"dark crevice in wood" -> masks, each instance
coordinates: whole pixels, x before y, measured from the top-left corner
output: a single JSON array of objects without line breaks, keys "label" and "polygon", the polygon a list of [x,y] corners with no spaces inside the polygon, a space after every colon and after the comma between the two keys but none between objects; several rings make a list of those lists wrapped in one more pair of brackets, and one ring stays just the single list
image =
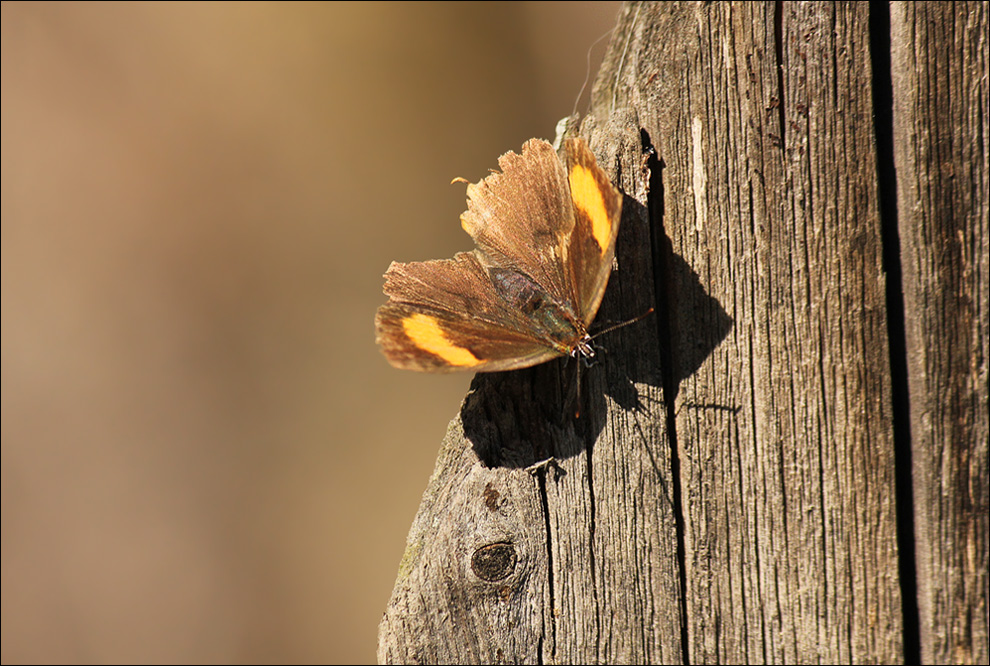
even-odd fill
[{"label": "dark crevice in wood", "polygon": [[783,22],[783,2],[778,1],[774,3],[774,40],[776,61],[778,105],[777,109],[779,117],[780,149],[786,153],[786,132],[784,102],[784,75],[783,71],[784,63],[783,55],[784,51]]},{"label": "dark crevice in wood", "polygon": [[592,574],[591,578],[592,592],[594,603],[594,608],[596,648],[595,653],[600,659],[601,653],[602,628],[601,623],[601,608],[598,590],[598,567],[596,563],[595,543],[597,519],[596,515],[597,503],[594,490],[593,459],[593,450],[590,446],[586,458],[587,484],[588,482],[590,520],[588,540],[589,556],[589,562]]},{"label": "dark crevice in wood", "polygon": [[[830,423],[828,408],[827,390],[825,384],[827,374],[824,361],[826,354],[825,345],[826,335],[822,322],[818,323],[818,367],[819,389],[822,399],[822,424]],[[827,430],[827,425],[821,425],[818,440],[818,489],[820,506],[828,506],[826,495],[827,490],[825,466],[823,462],[826,458],[825,445],[829,432],[821,432]],[[829,527],[825,510],[819,513],[819,522],[821,529],[821,534],[827,534]],[[821,574],[823,582],[821,587],[827,592],[830,588],[828,567],[823,567]],[[822,562],[828,562],[828,545],[826,539],[822,539],[820,546]],[[847,647],[854,645],[851,633],[852,628],[850,623],[847,627]],[[848,589],[856,589],[851,584]]]},{"label": "dark crevice in wood", "polygon": [[[555,594],[554,577],[553,543],[549,502],[546,483],[549,465],[535,471],[544,519],[546,548],[547,548],[547,571],[549,595],[549,609],[543,613],[544,618],[549,618],[550,640],[550,658],[548,662],[555,662],[556,644]],[[543,645],[541,644],[537,657],[540,664],[545,663]],[[544,630],[541,641],[546,638],[546,631]]]},{"label": "dark crevice in wood", "polygon": [[674,295],[666,286],[673,284],[672,270],[673,256],[672,246],[664,227],[664,207],[663,162],[659,158],[647,130],[641,129],[641,142],[649,171],[649,181],[647,209],[650,221],[657,332],[660,352],[660,364],[667,433],[671,448],[671,486],[676,535],[680,593],[682,664],[691,664],[688,629],[685,530],[680,478],[680,460],[677,442],[675,400],[679,387],[680,375],[677,371],[673,354],[675,345],[671,329],[673,300]]},{"label": "dark crevice in wood", "polygon": [[877,182],[882,244],[882,260],[886,278],[887,323],[892,393],[891,391],[895,466],[895,481],[900,584],[901,588],[904,664],[921,664],[920,625],[917,589],[910,413],[904,310],[893,139],[893,88],[890,51],[890,12],[888,2],[870,2],[870,48],[872,67],[872,95],[876,137],[877,163]]},{"label": "dark crevice in wood", "polygon": [[[753,190],[751,181],[748,187],[749,198],[748,207],[750,232],[755,235],[756,223],[754,213]],[[757,571],[762,567],[760,556],[761,551],[759,530],[754,530],[753,534],[754,542],[753,552],[755,556],[754,566]],[[769,665],[768,641],[761,639],[761,662]],[[748,379],[750,386],[756,386],[755,369],[755,364],[749,362],[748,367],[749,374]],[[764,595],[760,579],[757,579],[757,590],[756,599],[763,599]],[[756,414],[755,393],[750,392],[750,407],[752,413]],[[749,349],[750,358],[755,358],[751,339],[750,338]],[[746,596],[744,592],[743,597],[743,607],[748,608]],[[754,430],[754,438],[751,444],[755,449],[757,443]],[[746,632],[748,640],[749,627],[747,618]],[[740,470],[742,466],[741,460],[739,466]]]}]

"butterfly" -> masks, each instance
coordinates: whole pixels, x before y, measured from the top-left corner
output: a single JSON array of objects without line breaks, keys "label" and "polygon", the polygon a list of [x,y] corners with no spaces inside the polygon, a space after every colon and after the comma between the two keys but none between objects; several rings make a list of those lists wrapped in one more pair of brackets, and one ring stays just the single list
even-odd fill
[{"label": "butterfly", "polygon": [[389,300],[379,308],[375,319],[376,339],[388,361],[395,367],[430,372],[466,370],[490,372],[526,368],[563,355],[591,359],[595,353],[588,330],[598,311],[610,275],[624,196],[612,185],[583,138],[565,139],[561,155],[545,140],[531,139],[523,145],[521,155],[510,151],[499,158],[499,169],[477,183],[467,185],[468,209],[460,217],[462,227],[473,239],[477,248],[448,259],[406,263],[393,262],[385,274],[384,292]]}]

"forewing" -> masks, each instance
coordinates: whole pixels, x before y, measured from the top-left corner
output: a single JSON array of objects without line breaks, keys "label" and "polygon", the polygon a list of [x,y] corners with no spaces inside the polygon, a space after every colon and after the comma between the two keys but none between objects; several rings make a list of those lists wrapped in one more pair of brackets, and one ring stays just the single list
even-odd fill
[{"label": "forewing", "polygon": [[376,338],[390,364],[400,368],[437,372],[462,370],[481,371],[499,371],[531,366],[560,355],[531,332],[523,315],[510,307],[496,292],[486,270],[474,252],[458,253],[453,259],[408,263],[393,262],[386,273],[384,291],[390,298],[376,314]]},{"label": "forewing", "polygon": [[569,194],[566,171],[552,146],[544,140],[532,139],[524,144],[521,155],[510,151],[498,159],[501,172],[494,172],[478,183],[467,186],[468,209],[461,217],[462,226],[472,237],[479,248],[492,263],[513,268],[527,275],[540,285],[557,303],[573,303],[575,295],[565,263],[565,249],[574,226],[574,218]]},{"label": "forewing", "polygon": [[600,305],[611,270],[621,215],[622,195],[612,184],[604,172],[598,167],[593,153],[582,139],[568,139],[564,146],[569,196],[569,207],[573,210],[574,226],[566,248],[566,262],[567,280],[573,287],[576,297],[577,314],[586,326],[590,325]]}]

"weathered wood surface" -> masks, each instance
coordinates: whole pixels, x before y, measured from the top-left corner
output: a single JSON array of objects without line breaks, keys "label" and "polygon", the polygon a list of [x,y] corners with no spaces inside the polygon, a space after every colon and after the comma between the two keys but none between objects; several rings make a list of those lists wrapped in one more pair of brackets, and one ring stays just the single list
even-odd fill
[{"label": "weathered wood surface", "polygon": [[[682,365],[694,340],[713,333],[700,328],[694,303],[682,303],[686,287],[675,274],[667,283],[673,332],[677,448],[683,493],[688,659],[691,663],[897,662],[902,654],[887,324],[872,115],[868,5],[839,3],[718,4],[644,8],[642,14],[659,14],[634,35],[650,48],[629,48],[645,61],[626,65],[618,85],[623,95],[646,97],[653,113],[640,115],[663,159],[663,224],[675,255],[680,256],[733,321],[732,331],[698,367]],[[636,95],[631,90],[653,73],[658,71],[654,85]]]},{"label": "weathered wood surface", "polygon": [[[568,393],[574,382],[574,366],[560,361],[513,373],[479,374],[442,446],[437,466],[409,535],[408,547],[380,633],[379,657],[382,662],[502,663],[507,662],[675,662],[681,660],[679,583],[670,462],[660,390],[659,353],[654,319],[613,332],[604,343],[608,360],[582,373],[582,417],[575,421]],[[642,277],[652,275],[650,229],[646,212],[646,168],[637,120],[627,118],[603,128],[586,121],[584,131],[604,168],[630,198],[624,205],[617,264],[598,321],[619,319],[646,312],[654,302],[652,283]],[[557,463],[528,469],[552,456]],[[493,559],[501,566],[481,566]]]},{"label": "weathered wood surface", "polygon": [[962,3],[894,3],[891,10],[894,146],[897,169],[897,208],[900,233],[910,402],[910,423],[914,477],[914,505],[922,659],[924,663],[988,663],[988,497],[988,359],[990,267],[990,180],[987,161],[990,154],[990,107],[988,55],[990,26],[986,2]]},{"label": "weathered wood surface", "polygon": [[[624,9],[596,84],[589,116],[580,130],[626,195],[616,265],[598,321],[629,319],[656,304],[657,316],[608,335],[604,362],[582,375],[582,418],[570,419],[567,395],[575,368],[558,361],[525,371],[478,376],[447,436],[416,519],[378,639],[380,662],[470,663],[896,662],[918,658],[911,648],[912,599],[903,600],[898,541],[895,476],[895,441],[896,392],[891,379],[898,348],[888,343],[888,311],[879,187],[886,157],[877,154],[869,4],[785,3],[632,3]],[[954,618],[938,630],[953,641],[926,656],[986,662],[986,260],[986,114],[959,106],[984,125],[965,138],[947,117],[945,131],[958,138],[951,168],[973,170],[953,201],[976,211],[952,219],[954,234],[963,226],[965,264],[929,247],[947,265],[922,277],[933,281],[956,269],[969,298],[938,292],[945,308],[967,305],[972,318],[951,336],[933,325],[923,329],[920,343],[931,351],[968,334],[949,375],[911,383],[911,396],[927,395],[954,428],[964,412],[975,426],[929,434],[925,450],[934,455],[955,451],[954,474],[915,491],[916,501],[940,504],[955,523],[931,508],[933,548],[950,548],[928,588]],[[986,41],[977,66],[966,99],[986,99]],[[917,175],[920,180],[933,162],[915,158]],[[943,46],[949,60],[972,56]],[[923,461],[915,443],[915,464],[947,472]],[[553,455],[558,465],[527,468]],[[901,11],[894,8],[895,43]]]}]

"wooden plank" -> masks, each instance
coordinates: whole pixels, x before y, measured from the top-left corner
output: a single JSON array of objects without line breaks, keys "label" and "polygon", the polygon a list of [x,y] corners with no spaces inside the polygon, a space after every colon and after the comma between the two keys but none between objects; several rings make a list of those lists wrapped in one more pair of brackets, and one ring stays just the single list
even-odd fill
[{"label": "wooden plank", "polygon": [[891,41],[898,224],[901,243],[909,387],[922,662],[931,663],[986,664],[990,658],[988,643],[988,463],[988,306],[990,238],[987,215],[990,202],[987,161],[990,145],[988,78],[988,5],[983,2],[955,3],[896,3],[891,4]]},{"label": "wooden plank", "polygon": [[[867,5],[835,3],[666,4],[642,7],[624,58],[607,61],[596,95],[598,108],[630,98],[662,158],[663,227],[673,249],[667,294],[675,376],[677,461],[682,491],[689,662],[895,662],[902,659],[901,599],[899,587],[885,293],[877,199]],[[705,359],[693,350],[699,339],[719,346]],[[689,296],[699,282],[718,307]],[[722,330],[722,309],[732,330]]]},{"label": "wooden plank", "polygon": [[[666,440],[655,321],[649,319],[602,337],[604,361],[582,373],[582,417],[573,419],[574,365],[556,361],[522,371],[478,375],[443,444],[435,472],[411,531],[397,582],[380,627],[379,660],[383,663],[670,663],[681,662],[681,602],[669,446]],[[626,192],[616,264],[597,322],[627,320],[648,311],[654,301],[650,227],[645,206],[648,180],[637,120],[623,116],[604,127],[587,118],[581,130],[599,157],[599,163]],[[488,580],[473,565],[476,552],[497,546],[515,557],[509,575]],[[537,465],[551,456],[555,463]]]}]

